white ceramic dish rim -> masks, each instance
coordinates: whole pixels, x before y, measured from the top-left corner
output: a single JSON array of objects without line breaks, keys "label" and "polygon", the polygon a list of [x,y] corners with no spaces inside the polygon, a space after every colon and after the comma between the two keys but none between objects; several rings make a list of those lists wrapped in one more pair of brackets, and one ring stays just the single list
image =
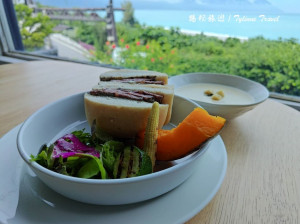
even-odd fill
[{"label": "white ceramic dish rim", "polygon": [[[197,200],[199,203],[187,210],[187,206],[182,207],[188,212],[181,213],[181,217],[177,219],[171,218],[176,221],[173,222],[178,224],[186,222],[196,215],[199,212],[208,204],[219,190],[224,179],[226,175],[227,163],[227,155],[225,146],[223,141],[219,135],[213,142],[218,142],[222,147],[221,154],[225,154],[224,155],[221,160],[222,164],[223,164],[221,170],[217,179],[214,183],[214,186],[209,192],[205,197],[204,200]],[[40,198],[38,206],[39,210],[38,209],[39,214],[43,214],[43,212],[48,211],[47,214],[49,214],[49,208],[39,205],[44,205],[44,198],[37,193],[32,194],[32,189],[25,186],[23,184],[21,189],[20,187],[20,195],[18,201],[19,205],[15,216],[9,219],[9,223],[28,223],[32,224],[34,223],[38,224],[45,220],[45,216],[36,216],[38,217],[35,221],[26,219],[24,215],[31,214],[33,212],[28,210],[24,214],[24,205],[26,206],[36,197]],[[151,201],[141,202],[144,207],[143,210],[145,215],[149,214],[149,211],[154,208],[157,208],[160,203],[164,201],[169,201],[168,197],[174,198],[179,194],[178,189],[180,190],[180,193],[193,194],[194,191],[185,191],[181,191],[181,189],[186,189],[186,186],[189,186],[189,190],[191,185],[188,183],[165,195],[166,196],[159,197]],[[12,148],[17,151],[17,149],[15,144],[18,132],[20,128],[21,124],[11,130],[2,137],[0,139],[0,150],[2,145],[9,146],[8,148]],[[20,168],[22,170],[18,179],[21,183],[26,179],[21,175],[28,172],[29,167],[26,164],[26,168],[22,165]],[[52,211],[54,215],[65,214],[70,215],[74,214],[66,213],[61,213],[61,210],[57,210],[57,206]],[[95,221],[102,221],[100,220],[88,220],[84,219],[84,213],[81,213],[83,218],[82,217],[82,222],[86,221],[86,223],[95,223]],[[127,212],[131,212],[132,215],[136,208],[139,213],[140,212],[139,207],[135,207],[132,209],[128,209]],[[138,220],[130,220],[134,223],[141,223],[143,220]],[[198,178],[197,174],[192,174],[191,179]],[[6,178],[13,179],[11,175],[3,177]],[[149,221],[146,223],[155,223],[151,220],[147,219]],[[118,204],[117,206],[109,206],[112,208],[118,208]],[[110,218],[109,222],[103,222],[106,223],[112,223],[112,220]],[[67,201],[59,201],[60,203],[64,203]],[[161,214],[165,217],[165,211]],[[117,215],[121,213],[112,213],[112,215],[116,214]],[[170,221],[169,217],[164,219]],[[26,194],[26,198],[21,196]],[[186,205],[191,206],[188,202],[185,206]],[[47,189],[46,192],[51,191],[49,188],[49,191]],[[29,192],[31,196],[27,196]],[[75,204],[71,203],[71,207]],[[78,204],[79,207],[83,204]],[[88,209],[83,209],[84,212]],[[210,162],[213,163],[214,159]],[[159,208],[165,208],[160,206]],[[130,217],[129,215],[125,217]],[[77,221],[76,223],[81,223]],[[23,159],[22,162],[21,164],[23,164]],[[215,167],[219,167],[218,165]],[[82,206],[80,209],[82,210]],[[156,221],[158,222],[162,220]],[[19,154],[16,155],[19,156]],[[0,161],[1,164],[1,158]],[[211,167],[214,168],[214,166]],[[199,199],[199,197],[196,198]]]},{"label": "white ceramic dish rim", "polygon": [[[215,75],[225,77],[229,77],[235,79],[244,80],[242,81],[247,82],[260,87],[262,89],[263,89],[266,95],[260,100],[253,102],[255,103],[245,104],[216,104],[202,101],[198,100],[193,100],[196,102],[200,102],[204,105],[205,104],[223,107],[248,107],[257,105],[263,102],[268,99],[269,95],[269,92],[266,87],[259,83],[246,78],[240,76],[227,74],[219,73],[211,73],[198,72],[194,73],[189,73],[177,75],[169,78],[171,80],[175,79],[175,77],[183,76],[202,75]],[[211,83],[215,84],[219,84],[226,85],[216,81],[214,82],[208,82]],[[230,86],[233,87],[240,89],[238,86]]]},{"label": "white ceramic dish rim", "polygon": [[[205,145],[202,149],[197,151],[189,156],[189,158],[169,168],[156,172],[142,176],[135,177],[122,179],[87,179],[69,176],[57,173],[46,168],[40,165],[36,162],[30,162],[30,156],[23,149],[21,139],[22,136],[26,127],[31,120],[34,119],[35,115],[40,113],[45,110],[60,102],[68,99],[75,98],[80,95],[83,95],[85,92],[79,93],[74,95],[68,96],[46,105],[35,112],[25,120],[21,126],[17,136],[17,145],[18,151],[21,156],[26,163],[30,166],[50,176],[66,180],[67,181],[85,184],[98,184],[109,185],[124,184],[138,182],[168,174],[169,173],[178,169],[188,164],[190,160],[196,159],[206,151],[209,147],[209,143]],[[184,97],[176,95],[178,97],[188,101],[196,105],[196,103]]]}]

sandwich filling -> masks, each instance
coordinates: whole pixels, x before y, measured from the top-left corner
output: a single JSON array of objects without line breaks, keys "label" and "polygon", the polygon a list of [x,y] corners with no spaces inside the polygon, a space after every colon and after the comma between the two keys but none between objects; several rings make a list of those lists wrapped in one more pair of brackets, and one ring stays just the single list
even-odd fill
[{"label": "sandwich filling", "polygon": [[150,92],[142,90],[131,90],[119,88],[115,89],[109,88],[104,88],[102,89],[95,89],[89,92],[90,95],[95,96],[107,96],[112,97],[121,98],[138,101],[142,101],[152,103],[156,101],[157,102],[161,104],[163,100],[164,96],[160,94]]},{"label": "sandwich filling", "polygon": [[145,84],[149,84],[164,85],[164,83],[165,82],[156,80],[156,76],[147,76],[143,77],[125,77],[127,78],[121,77],[102,77],[101,76],[100,81],[110,81],[117,82],[128,83]]}]

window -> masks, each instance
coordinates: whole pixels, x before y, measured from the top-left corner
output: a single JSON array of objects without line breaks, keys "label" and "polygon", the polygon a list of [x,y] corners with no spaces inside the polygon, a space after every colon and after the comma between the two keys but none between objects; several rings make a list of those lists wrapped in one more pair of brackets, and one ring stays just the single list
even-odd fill
[{"label": "window", "polygon": [[300,6],[297,0],[278,1],[274,0],[239,0],[223,1],[197,0],[193,1],[181,0],[172,1],[168,0],[133,0],[129,1],[117,0],[96,1],[92,0],[82,1],[36,0],[2,0],[0,10],[5,11],[6,16],[1,13],[2,36],[1,37],[3,55],[22,57],[26,56],[45,57],[111,66],[160,71],[172,75],[195,72],[225,73],[239,75],[264,84],[272,93],[270,96],[298,103],[300,102],[300,45],[299,38],[300,22]]}]

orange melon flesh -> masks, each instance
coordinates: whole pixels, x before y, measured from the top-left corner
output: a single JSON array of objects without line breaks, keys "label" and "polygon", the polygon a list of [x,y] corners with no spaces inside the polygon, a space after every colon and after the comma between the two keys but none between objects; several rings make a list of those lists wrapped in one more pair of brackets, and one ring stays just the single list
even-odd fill
[{"label": "orange melon flesh", "polygon": [[[201,108],[195,108],[177,127],[170,130],[159,130],[158,132],[157,147],[156,160],[174,160],[180,158],[184,156],[193,150],[204,142],[209,138],[215,136],[221,129],[224,125],[226,120],[222,117],[210,115],[207,111]],[[137,144],[140,148],[143,144],[144,133],[139,133],[137,140]]]}]

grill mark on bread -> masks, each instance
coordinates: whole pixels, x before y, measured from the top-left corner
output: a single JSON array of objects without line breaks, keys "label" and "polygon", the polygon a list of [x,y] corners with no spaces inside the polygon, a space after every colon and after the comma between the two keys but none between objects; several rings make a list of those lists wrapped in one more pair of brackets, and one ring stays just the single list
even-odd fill
[{"label": "grill mark on bread", "polygon": [[157,102],[161,104],[164,96],[159,94],[154,93],[142,90],[130,90],[118,88],[116,89],[108,88],[105,88],[101,89],[96,89],[89,92],[90,95],[95,96],[108,96],[112,97],[128,99],[138,101],[140,101],[152,103],[156,101]]}]

